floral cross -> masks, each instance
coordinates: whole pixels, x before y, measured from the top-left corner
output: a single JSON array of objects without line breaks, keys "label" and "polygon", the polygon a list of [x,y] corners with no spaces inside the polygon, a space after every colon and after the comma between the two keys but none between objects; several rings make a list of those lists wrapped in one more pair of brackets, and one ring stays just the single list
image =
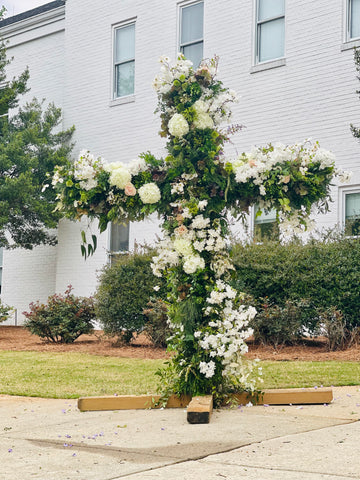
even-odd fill
[{"label": "floral cross", "polygon": [[86,151],[81,152],[78,160],[70,167],[58,167],[52,182],[58,193],[59,207],[69,218],[78,219],[85,215],[99,220],[100,231],[104,231],[109,222],[138,221],[157,211],[162,221],[163,239],[159,242],[152,266],[155,276],[166,276],[168,289],[169,321],[173,333],[168,343],[175,353],[167,368],[160,372],[163,390],[168,393],[187,394],[217,394],[220,399],[231,391],[254,390],[256,378],[252,373],[253,363],[245,361],[244,356],[247,350],[245,340],[250,334],[248,323],[257,314],[253,307],[244,305],[243,298],[229,283],[234,269],[227,247],[227,237],[229,233],[228,215],[241,218],[251,205],[258,204],[262,210],[276,209],[283,231],[307,228],[310,210],[314,204],[326,211],[330,184],[334,175],[343,175],[335,167],[335,158],[331,153],[310,142],[288,146],[279,144],[258,147],[231,160],[225,157],[223,149],[231,134],[240,129],[239,125],[220,127],[231,118],[231,104],[236,101],[236,93],[226,88],[216,77],[218,58],[213,58],[194,69],[191,62],[180,55],[173,66],[167,57],[160,58],[161,71],[152,84],[158,94],[161,129],[160,135],[167,138],[167,157],[159,160],[148,152],[127,164],[119,162],[108,163]]}]

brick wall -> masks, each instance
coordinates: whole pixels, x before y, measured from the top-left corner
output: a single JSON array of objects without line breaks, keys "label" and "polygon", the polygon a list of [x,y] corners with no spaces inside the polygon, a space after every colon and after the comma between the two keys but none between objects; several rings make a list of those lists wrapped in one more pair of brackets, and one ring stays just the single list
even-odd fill
[{"label": "brick wall", "polygon": [[[14,41],[10,53],[16,57],[9,71],[18,73],[26,63],[30,66],[32,93],[54,101],[64,108],[64,127],[76,125],[76,154],[84,147],[110,161],[129,161],[140,152],[150,150],[158,156],[164,152],[165,141],[158,136],[159,120],[153,113],[156,107],[156,97],[150,84],[158,69],[157,58],[163,54],[175,57],[177,50],[178,3],[174,0],[121,0],[109,0],[104,4],[87,0],[66,0],[65,34],[61,30],[37,39],[35,29],[30,40]],[[233,155],[268,141],[290,143],[311,137],[336,153],[339,166],[355,171],[352,184],[360,184],[360,146],[350,133],[349,124],[360,125],[360,104],[355,92],[359,87],[353,62],[353,51],[344,44],[344,2],[329,0],[286,2],[286,19],[285,66],[253,72],[254,18],[254,2],[242,0],[205,0],[204,57],[211,57],[215,54],[220,56],[219,76],[226,85],[236,90],[241,97],[234,109],[234,122],[243,124],[247,127],[234,138],[234,144],[227,147],[228,154]],[[98,250],[93,258],[85,262],[79,252],[80,230],[87,226],[65,221],[59,225],[59,246],[55,249],[35,250],[33,254],[26,252],[6,252],[4,263],[4,297],[15,300],[10,291],[28,291],[32,257],[33,265],[39,265],[45,251],[48,259],[47,274],[39,272],[28,297],[54,289],[61,292],[70,283],[74,285],[76,294],[88,295],[96,289],[97,272],[106,261],[107,234],[100,236]],[[112,26],[130,19],[136,19],[135,95],[132,102],[121,104],[112,101]],[[130,242],[151,243],[159,232],[156,217],[130,227]],[[339,221],[338,186],[334,186],[331,214],[316,217],[319,227],[331,227]],[[16,278],[9,271],[21,271]]]}]

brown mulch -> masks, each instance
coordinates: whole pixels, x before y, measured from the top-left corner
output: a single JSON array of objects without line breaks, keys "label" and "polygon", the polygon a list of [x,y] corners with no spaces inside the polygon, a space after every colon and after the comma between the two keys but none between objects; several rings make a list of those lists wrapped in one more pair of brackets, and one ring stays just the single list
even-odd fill
[{"label": "brown mulch", "polygon": [[[24,327],[8,326],[1,325],[0,330],[0,350],[54,352],[73,352],[118,357],[156,359],[168,358],[169,356],[164,349],[154,348],[145,336],[141,335],[132,342],[131,346],[121,346],[114,344],[114,339],[106,337],[102,331],[97,331],[92,335],[82,335],[72,344],[60,344],[48,343],[36,336],[30,334]],[[346,350],[331,352],[327,350],[325,338],[305,339],[300,345],[280,347],[276,350],[270,346],[255,345],[250,339],[248,358],[259,358],[263,360],[271,360],[286,361],[295,360],[318,361],[334,360],[343,361],[360,361],[360,345],[356,345]]]}]

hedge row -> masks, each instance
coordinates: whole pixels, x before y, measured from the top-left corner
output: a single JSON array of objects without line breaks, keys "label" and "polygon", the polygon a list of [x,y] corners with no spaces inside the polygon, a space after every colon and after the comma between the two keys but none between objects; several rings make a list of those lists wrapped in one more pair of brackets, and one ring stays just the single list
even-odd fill
[{"label": "hedge row", "polygon": [[[256,340],[275,345],[294,341],[302,335],[305,329],[312,334],[318,333],[320,325],[325,328],[331,348],[343,347],[354,332],[360,332],[360,240],[356,238],[339,238],[331,241],[312,241],[304,245],[298,242],[283,245],[273,242],[246,245],[234,244],[231,249],[232,258],[236,269],[232,283],[238,290],[248,294],[248,302],[256,306],[258,313],[253,324]],[[99,286],[95,298],[95,314],[108,335],[115,336],[129,342],[134,332],[145,330],[155,343],[164,344],[166,335],[166,304],[158,299],[166,300],[165,282],[153,276],[150,266],[154,252],[150,252],[121,255],[113,265],[106,266],[101,273]],[[41,314],[41,323],[46,316],[46,326],[48,327],[50,315],[53,321],[54,308]],[[90,317],[94,318],[92,313],[86,321],[90,329]],[[83,330],[75,328],[76,336]],[[65,315],[57,308],[61,314],[60,319]]]},{"label": "hedge row", "polygon": [[268,242],[261,244],[243,245],[237,244],[232,247],[232,256],[236,269],[236,277],[234,281],[237,288],[251,295],[256,299],[267,297],[268,301],[279,306],[285,306],[287,301],[297,302],[305,302],[307,309],[304,322],[309,331],[315,331],[321,319],[319,312],[325,312],[332,308],[338,309],[342,313],[347,329],[352,330],[360,326],[360,240],[356,238],[340,238],[329,242],[314,240],[304,245],[296,242],[285,245],[273,242]]}]

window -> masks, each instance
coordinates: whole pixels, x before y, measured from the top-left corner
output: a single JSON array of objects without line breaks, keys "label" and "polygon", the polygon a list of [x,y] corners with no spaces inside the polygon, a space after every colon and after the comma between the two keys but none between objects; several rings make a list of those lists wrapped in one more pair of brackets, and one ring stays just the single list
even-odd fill
[{"label": "window", "polygon": [[129,224],[118,224],[113,222],[110,224],[109,235],[109,250],[110,262],[112,263],[113,259],[120,253],[127,252],[129,249]]},{"label": "window", "polygon": [[351,236],[356,236],[360,235],[360,191],[355,193],[345,193],[345,234]]},{"label": "window", "polygon": [[0,247],[0,293],[1,295],[2,283],[2,278],[3,262],[3,248]]},{"label": "window", "polygon": [[348,32],[348,40],[357,39],[355,38],[360,38],[360,0],[347,0],[348,2],[347,26]]},{"label": "window", "polygon": [[256,17],[256,63],[264,62],[280,58],[284,56],[285,32],[285,0],[257,0]]},{"label": "window", "polygon": [[135,23],[131,23],[120,27],[115,28],[114,33],[114,98],[122,97],[134,94],[135,53]]},{"label": "window", "polygon": [[192,61],[195,67],[199,66],[203,58],[203,2],[199,2],[180,7],[180,51],[184,54],[186,58]]},{"label": "window", "polygon": [[260,215],[258,214],[259,210],[260,210],[258,206],[254,206],[254,239],[257,241],[261,241],[265,239],[278,239],[279,235],[279,229],[276,217],[276,210],[272,210],[268,212],[261,211]]}]

